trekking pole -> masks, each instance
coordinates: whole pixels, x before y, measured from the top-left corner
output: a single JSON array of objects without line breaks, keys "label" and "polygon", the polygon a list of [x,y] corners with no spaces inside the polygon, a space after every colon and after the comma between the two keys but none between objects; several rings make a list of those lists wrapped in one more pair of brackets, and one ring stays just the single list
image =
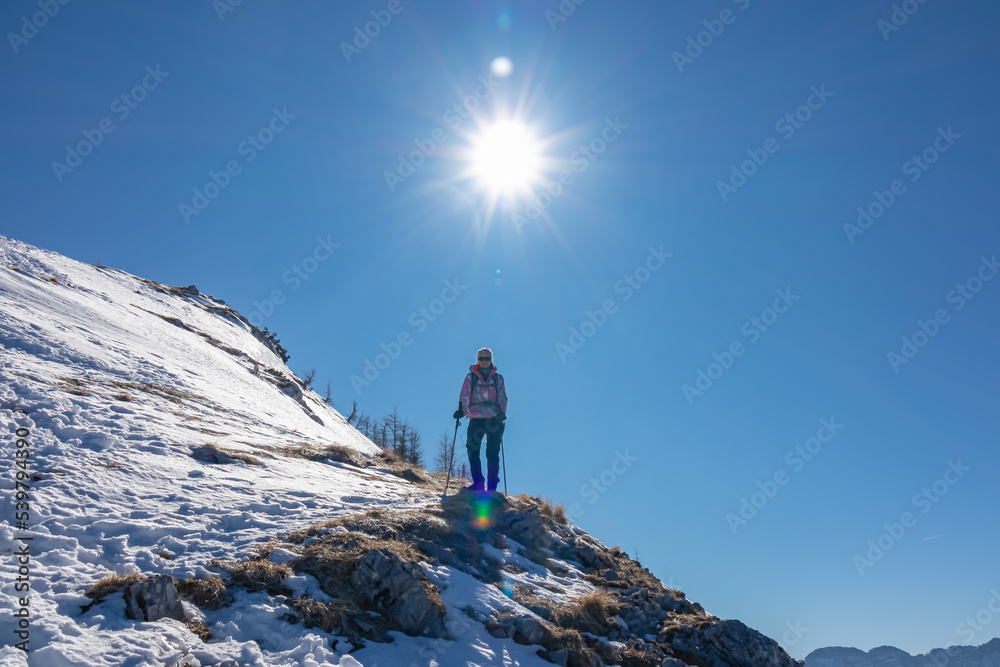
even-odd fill
[{"label": "trekking pole", "polygon": [[451,470],[454,464],[454,453],[457,440],[457,432],[460,425],[460,418],[456,418],[456,423],[455,432],[452,445],[447,461],[448,465],[447,470],[446,484],[442,500],[447,496],[448,487],[450,483],[450,478]]},{"label": "trekking pole", "polygon": [[506,474],[505,467],[505,458],[503,445],[503,441],[501,438],[501,449],[503,465],[504,487],[504,495],[506,496],[508,495],[507,486]]}]

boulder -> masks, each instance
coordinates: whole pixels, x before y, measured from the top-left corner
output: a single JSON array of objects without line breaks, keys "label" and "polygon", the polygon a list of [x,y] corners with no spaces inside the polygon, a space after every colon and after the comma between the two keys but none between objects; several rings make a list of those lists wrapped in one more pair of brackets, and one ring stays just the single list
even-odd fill
[{"label": "boulder", "polygon": [[405,633],[412,636],[422,636],[436,638],[442,637],[445,633],[443,621],[444,611],[440,600],[432,600],[430,591],[436,590],[416,563],[404,561],[387,549],[373,549],[364,556],[352,574],[351,584],[366,607],[373,607],[382,612]]},{"label": "boulder", "polygon": [[124,591],[124,596],[126,603],[126,616],[131,619],[141,621],[155,621],[165,618],[171,618],[182,621],[186,619],[183,607],[175,587],[173,577],[166,575],[152,575],[146,580],[129,584]]},{"label": "boulder", "polygon": [[500,522],[497,527],[498,532],[530,548],[541,549],[551,548],[553,541],[544,525],[542,518],[538,512],[508,511],[503,514]]},{"label": "boulder", "polygon": [[572,547],[581,564],[588,568],[594,569],[604,567],[610,567],[612,564],[610,557],[598,550],[595,546],[585,539],[579,538],[572,543]]},{"label": "boulder", "polygon": [[507,613],[502,613],[497,616],[490,617],[485,623],[486,630],[493,636],[499,638],[512,638],[516,643],[524,645],[534,645],[551,646],[555,638],[549,628],[537,619],[531,616],[518,616]]},{"label": "boulder", "polygon": [[538,620],[531,617],[522,617],[516,622],[514,632],[512,636],[515,642],[524,645],[541,645],[546,636],[550,632]]},{"label": "boulder", "polygon": [[195,459],[206,463],[223,464],[232,463],[233,459],[230,456],[214,447],[206,446],[203,446],[192,449],[191,456]]}]

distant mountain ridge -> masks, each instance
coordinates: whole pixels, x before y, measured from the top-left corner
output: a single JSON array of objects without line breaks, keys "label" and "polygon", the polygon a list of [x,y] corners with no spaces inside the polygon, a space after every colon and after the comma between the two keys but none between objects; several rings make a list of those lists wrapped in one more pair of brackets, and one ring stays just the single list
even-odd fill
[{"label": "distant mountain ridge", "polygon": [[805,667],[1000,667],[1000,638],[995,638],[987,643],[979,646],[953,646],[946,649],[934,649],[927,653],[914,656],[900,649],[889,646],[876,647],[867,652],[855,648],[843,647],[827,647],[818,649],[805,656]]}]

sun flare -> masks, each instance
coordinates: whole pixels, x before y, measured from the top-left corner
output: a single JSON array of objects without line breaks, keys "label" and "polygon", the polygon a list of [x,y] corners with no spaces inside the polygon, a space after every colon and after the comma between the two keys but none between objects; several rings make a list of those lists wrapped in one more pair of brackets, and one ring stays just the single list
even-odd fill
[{"label": "sun flare", "polygon": [[537,179],[540,162],[538,143],[524,124],[511,121],[502,121],[484,129],[481,135],[473,140],[471,155],[471,173],[484,186],[498,194],[510,194],[529,190],[531,183]]}]

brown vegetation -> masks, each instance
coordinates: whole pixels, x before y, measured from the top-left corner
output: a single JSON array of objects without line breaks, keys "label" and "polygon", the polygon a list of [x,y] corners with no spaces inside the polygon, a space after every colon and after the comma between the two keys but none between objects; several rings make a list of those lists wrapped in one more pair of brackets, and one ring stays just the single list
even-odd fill
[{"label": "brown vegetation", "polygon": [[228,573],[233,584],[254,591],[266,590],[272,595],[287,595],[291,592],[283,585],[283,580],[293,572],[287,565],[278,565],[266,560],[254,560],[242,562],[224,561],[217,559],[209,560],[209,565],[220,569]]},{"label": "brown vegetation", "polygon": [[362,454],[358,451],[342,445],[332,444],[320,449],[314,447],[307,443],[302,443],[298,445],[291,445],[274,451],[285,456],[320,462],[326,462],[331,461],[349,464],[362,469],[370,465]]},{"label": "brown vegetation", "polygon": [[119,573],[112,573],[100,579],[89,589],[83,595],[93,598],[97,602],[103,601],[105,598],[113,593],[123,591],[126,586],[133,583],[144,581],[149,578],[145,575],[140,573],[134,573],[126,575]]},{"label": "brown vegetation", "polygon": [[218,609],[227,605],[232,601],[225,582],[221,577],[215,576],[181,580],[176,583],[176,587],[180,595],[190,599],[195,604],[204,609]]},{"label": "brown vegetation", "polygon": [[182,400],[187,400],[207,402],[206,398],[186,392],[180,391],[150,383],[111,381],[112,385],[121,389],[129,389],[156,395],[179,404]]},{"label": "brown vegetation", "polygon": [[207,643],[211,636],[210,630],[206,624],[202,622],[189,620],[184,623],[192,633],[199,637],[202,641]]}]

